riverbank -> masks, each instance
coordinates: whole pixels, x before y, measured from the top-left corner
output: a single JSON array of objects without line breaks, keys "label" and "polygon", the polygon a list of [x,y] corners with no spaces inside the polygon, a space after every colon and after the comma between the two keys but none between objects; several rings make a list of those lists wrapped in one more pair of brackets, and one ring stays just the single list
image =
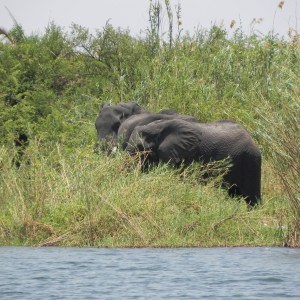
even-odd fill
[{"label": "riverbank", "polygon": [[[221,25],[199,30],[193,35],[181,31],[180,22],[175,26],[169,26],[169,32],[161,32],[161,16],[166,15],[170,24],[177,21],[161,6],[155,6],[151,1],[149,12],[149,27],[142,36],[132,36],[129,31],[115,28],[109,24],[93,33],[79,25],[73,24],[69,32],[51,22],[43,33],[26,35],[18,22],[9,30],[0,29],[0,244],[7,245],[121,247],[200,247],[250,245],[283,246],[296,247],[300,246],[300,140],[300,77],[300,37],[297,31],[291,30],[285,40],[271,33],[265,36],[253,34],[246,37],[242,28],[234,27],[229,34]],[[119,152],[109,157],[103,153],[94,153],[96,134],[94,123],[103,103],[120,103],[134,100],[146,110],[156,112],[166,108],[192,116],[202,123],[227,119],[238,122],[250,133],[262,154],[263,165],[262,188],[262,204],[253,210],[248,210],[244,201],[230,198],[218,185],[219,179],[203,182],[196,165],[181,174],[165,165],[143,173],[124,152]]]},{"label": "riverbank", "polygon": [[205,183],[201,179],[199,169],[196,165],[181,173],[165,165],[160,166],[146,173],[142,172],[134,161],[125,152],[120,152],[111,157],[99,154],[92,153],[92,149],[76,150],[66,157],[62,148],[58,146],[45,156],[41,153],[40,145],[31,145],[27,158],[30,163],[23,163],[19,169],[11,167],[11,153],[3,148],[1,150],[2,174],[1,179],[0,245],[103,247],[208,247],[245,245],[250,246],[286,246],[293,219],[290,205],[282,192],[278,180],[270,164],[264,162],[262,180],[263,204],[250,211],[244,201],[228,197],[226,191],[218,187],[218,178]]}]

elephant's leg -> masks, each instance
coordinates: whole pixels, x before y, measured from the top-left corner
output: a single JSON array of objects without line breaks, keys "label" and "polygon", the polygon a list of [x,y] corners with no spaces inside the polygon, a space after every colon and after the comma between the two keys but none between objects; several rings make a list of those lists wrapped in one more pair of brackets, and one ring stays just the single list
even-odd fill
[{"label": "elephant's leg", "polygon": [[230,197],[239,197],[243,196],[241,189],[242,181],[240,162],[235,161],[226,174],[223,178],[224,182],[223,186],[228,189],[227,190]]},{"label": "elephant's leg", "polygon": [[246,202],[249,206],[253,207],[259,202],[260,196],[260,169],[254,170],[256,169],[250,170],[245,168],[245,164],[240,164],[236,163],[229,171],[227,175],[225,175],[224,180],[227,187],[229,196],[234,197],[244,197]]},{"label": "elephant's leg", "polygon": [[251,183],[247,183],[245,187],[243,187],[243,191],[242,193],[243,195],[246,199],[247,204],[251,207],[253,207],[259,204],[261,197],[260,184],[260,180],[257,179],[259,178],[252,178],[254,177],[248,179],[251,180]]},{"label": "elephant's leg", "polygon": [[258,160],[253,160],[246,164],[248,167],[244,168],[243,177],[243,182],[241,186],[241,190],[242,196],[244,196],[246,199],[247,204],[252,207],[256,206],[260,202],[261,196],[261,163],[260,159],[256,159]]}]

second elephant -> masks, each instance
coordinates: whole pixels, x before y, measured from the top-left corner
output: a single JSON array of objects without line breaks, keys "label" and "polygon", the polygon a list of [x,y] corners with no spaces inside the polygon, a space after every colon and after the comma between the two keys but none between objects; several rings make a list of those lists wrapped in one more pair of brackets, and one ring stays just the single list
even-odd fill
[{"label": "second elephant", "polygon": [[133,115],[126,119],[120,126],[118,132],[118,138],[121,143],[123,150],[126,149],[129,139],[135,127],[149,124],[155,121],[162,120],[167,120],[180,119],[185,120],[191,122],[198,122],[194,117],[187,115],[178,114],[173,110],[163,110],[158,113],[150,112],[146,112],[139,114]]}]

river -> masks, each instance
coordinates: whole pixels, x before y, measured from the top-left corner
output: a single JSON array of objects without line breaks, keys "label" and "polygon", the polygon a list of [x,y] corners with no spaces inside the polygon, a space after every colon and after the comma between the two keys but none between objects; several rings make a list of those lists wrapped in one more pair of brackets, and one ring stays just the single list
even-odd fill
[{"label": "river", "polygon": [[0,300],[19,299],[25,300],[44,299],[142,299],[300,299],[300,249],[278,248],[207,248],[153,249],[64,248],[0,247]]}]

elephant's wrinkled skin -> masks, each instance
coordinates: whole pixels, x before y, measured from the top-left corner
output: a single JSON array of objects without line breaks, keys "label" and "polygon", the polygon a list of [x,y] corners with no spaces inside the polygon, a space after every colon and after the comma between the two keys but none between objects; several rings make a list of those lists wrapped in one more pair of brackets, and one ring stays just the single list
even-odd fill
[{"label": "elephant's wrinkled skin", "polygon": [[97,131],[98,142],[102,148],[106,149],[109,147],[113,147],[116,143],[116,139],[118,130],[122,122],[132,115],[137,114],[144,112],[144,110],[135,102],[131,102],[127,103],[122,103],[115,105],[103,104],[100,112],[95,122],[95,126]]},{"label": "elephant's wrinkled skin", "polygon": [[176,111],[172,110],[164,110],[157,113],[153,113],[149,112],[143,113],[136,115],[134,115],[125,120],[120,126],[118,132],[118,138],[122,145],[122,149],[124,150],[127,146],[128,141],[134,128],[138,126],[145,125],[158,120],[163,120],[182,119],[191,122],[197,122],[197,121],[194,117],[186,115],[177,114]]},{"label": "elephant's wrinkled skin", "polygon": [[196,123],[178,119],[173,120],[164,120],[156,121],[144,126],[137,126],[133,131],[130,137],[126,150],[133,154],[139,151],[149,151],[148,160],[153,163],[158,162],[162,162],[177,165],[184,163],[186,166],[194,161],[200,161],[206,163],[225,159],[229,157],[232,165],[224,177],[224,181],[229,185],[229,195],[244,196],[248,205],[253,207],[259,202],[261,194],[261,155],[260,151],[249,134],[243,127],[236,123],[229,121],[223,121],[211,123]]}]

